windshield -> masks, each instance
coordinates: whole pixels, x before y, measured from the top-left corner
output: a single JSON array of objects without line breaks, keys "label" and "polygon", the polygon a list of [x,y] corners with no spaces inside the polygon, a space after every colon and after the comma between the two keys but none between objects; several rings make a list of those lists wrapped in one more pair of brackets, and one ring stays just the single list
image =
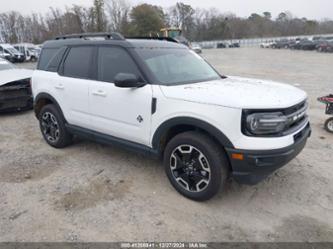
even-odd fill
[{"label": "windshield", "polygon": [[12,64],[4,60],[0,60],[0,71],[4,70],[15,69],[15,66]]},{"label": "windshield", "polygon": [[161,84],[170,85],[190,83],[213,80],[221,78],[219,74],[201,57],[191,50],[185,49],[159,48],[138,48],[136,50],[141,58],[143,59],[149,69],[155,77]]}]

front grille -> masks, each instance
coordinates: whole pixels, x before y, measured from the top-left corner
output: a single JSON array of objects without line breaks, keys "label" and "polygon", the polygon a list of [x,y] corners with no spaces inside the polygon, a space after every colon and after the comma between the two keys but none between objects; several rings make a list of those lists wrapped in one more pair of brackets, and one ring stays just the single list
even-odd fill
[{"label": "front grille", "polygon": [[[306,127],[302,130],[294,135],[294,142],[297,142],[303,138],[306,132],[308,132],[308,131],[310,128],[310,124],[308,123]],[[311,130],[310,133],[311,135]]]},{"label": "front grille", "polygon": [[9,83],[0,87],[0,99],[3,100],[9,100],[18,98],[31,97],[32,95],[32,93],[30,85],[29,80],[21,80],[21,81]]},{"label": "front grille", "polygon": [[300,109],[307,108],[307,103],[308,102],[304,101],[300,103],[291,107],[287,108],[282,111],[285,115],[289,115],[294,113],[300,110]]},{"label": "front grille", "polygon": [[282,112],[286,115],[288,119],[288,123],[285,130],[282,135],[287,135],[292,133],[296,131],[303,126],[308,122],[308,117],[306,113],[306,111],[308,107],[307,101],[303,101],[303,102],[292,107],[283,110]]}]

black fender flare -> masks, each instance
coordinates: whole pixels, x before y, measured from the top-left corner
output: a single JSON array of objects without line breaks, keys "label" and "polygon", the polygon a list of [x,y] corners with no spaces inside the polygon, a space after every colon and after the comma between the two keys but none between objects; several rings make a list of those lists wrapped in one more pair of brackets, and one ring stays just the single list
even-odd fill
[{"label": "black fender flare", "polygon": [[47,93],[39,93],[34,99],[34,109],[36,117],[38,118],[38,114],[36,108],[37,103],[42,99],[46,99],[52,102],[52,104],[54,104],[59,111],[66,123],[67,123],[67,122],[64,116],[61,108],[59,104],[54,97]]},{"label": "black fender flare", "polygon": [[230,148],[234,148],[233,144],[231,142],[223,132],[214,126],[210,124],[205,121],[195,118],[189,117],[176,117],[168,120],[162,123],[156,130],[153,136],[152,143],[153,148],[159,150],[160,150],[160,141],[163,136],[164,135],[173,127],[175,127],[179,125],[189,125],[200,129],[203,130],[209,134],[213,137],[216,138],[219,143],[224,147]]}]

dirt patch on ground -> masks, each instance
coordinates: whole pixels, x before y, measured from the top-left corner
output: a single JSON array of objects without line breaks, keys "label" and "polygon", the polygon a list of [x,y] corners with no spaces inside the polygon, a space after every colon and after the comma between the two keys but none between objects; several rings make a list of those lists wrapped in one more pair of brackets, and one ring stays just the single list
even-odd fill
[{"label": "dirt patch on ground", "polygon": [[34,156],[32,155],[27,157],[15,158],[15,159],[0,167],[0,182],[15,183],[19,183],[24,182],[30,180],[34,181],[42,179],[50,175],[59,168],[60,164],[59,162],[60,160],[59,156],[51,155],[38,155]]},{"label": "dirt patch on ground", "polygon": [[329,224],[321,222],[311,217],[304,216],[298,215],[300,216],[292,216],[287,218],[283,220],[282,224],[276,228],[274,236],[276,241],[297,241],[312,242],[316,242],[331,241],[333,237],[333,231]]},{"label": "dirt patch on ground", "polygon": [[64,194],[54,202],[56,209],[65,210],[65,211],[86,209],[92,207],[93,207],[102,202],[115,200],[116,199],[121,199],[128,191],[129,193],[130,184],[127,180],[126,182],[122,180],[116,182],[112,182],[109,178],[101,176],[94,179],[90,181],[85,185],[75,187],[72,191]]}]

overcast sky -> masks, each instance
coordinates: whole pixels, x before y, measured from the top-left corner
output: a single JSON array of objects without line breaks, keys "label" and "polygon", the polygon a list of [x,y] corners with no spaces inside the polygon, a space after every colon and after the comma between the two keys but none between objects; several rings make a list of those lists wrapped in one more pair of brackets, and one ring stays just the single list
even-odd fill
[{"label": "overcast sky", "polygon": [[[298,17],[305,17],[318,20],[326,18],[333,19],[333,0],[184,0],[183,2],[191,5],[194,7],[209,8],[213,7],[217,8],[222,12],[231,12],[243,17],[248,17],[252,12],[261,13],[265,11],[270,11],[274,17],[280,12],[288,10]],[[38,12],[46,12],[49,7],[56,7],[63,8],[72,4],[76,4],[88,6],[94,1],[92,0],[2,0],[1,3],[0,12],[15,10],[26,14],[33,11]],[[173,5],[178,1],[164,0],[129,0],[127,1],[133,5],[140,3],[149,3],[159,5],[166,7]]]}]

